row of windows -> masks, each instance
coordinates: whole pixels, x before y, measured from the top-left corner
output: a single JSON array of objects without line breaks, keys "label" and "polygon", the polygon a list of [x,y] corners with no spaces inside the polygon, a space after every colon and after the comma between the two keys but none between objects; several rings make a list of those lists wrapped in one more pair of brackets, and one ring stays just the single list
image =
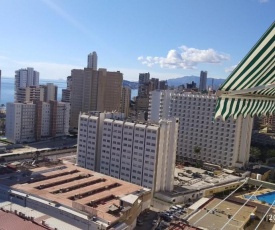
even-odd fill
[{"label": "row of windows", "polygon": [[[197,144],[193,144],[187,145],[189,144],[180,146],[177,147],[178,151],[187,153],[189,152],[193,152],[194,150],[194,146],[199,146],[198,142]],[[217,148],[215,145],[213,150],[212,146],[204,146],[201,148],[201,152],[203,153],[207,152],[206,151],[211,153],[212,152],[216,153],[217,152]],[[223,146],[218,149],[221,150],[227,154],[228,153],[232,153],[233,151],[233,147],[235,145],[229,146],[232,148],[224,147]],[[184,150],[182,146],[186,147],[184,148]]]}]

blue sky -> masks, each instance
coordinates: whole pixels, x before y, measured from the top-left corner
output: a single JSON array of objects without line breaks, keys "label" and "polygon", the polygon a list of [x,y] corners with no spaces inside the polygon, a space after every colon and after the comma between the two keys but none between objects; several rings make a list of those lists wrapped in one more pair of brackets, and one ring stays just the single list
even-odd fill
[{"label": "blue sky", "polygon": [[208,77],[221,78],[226,78],[234,66],[239,63],[242,59],[272,23],[275,17],[275,0],[156,0],[23,0],[0,0],[0,68],[3,76],[13,77],[15,69],[33,67],[40,72],[40,79],[65,79],[70,73],[72,68],[84,68],[87,64],[87,56],[91,51],[96,51],[98,55],[98,67],[105,68],[111,71],[121,71],[124,75],[124,79],[137,81],[139,72],[150,72],[152,77],[166,79],[192,75],[198,76],[201,70],[208,70]]}]

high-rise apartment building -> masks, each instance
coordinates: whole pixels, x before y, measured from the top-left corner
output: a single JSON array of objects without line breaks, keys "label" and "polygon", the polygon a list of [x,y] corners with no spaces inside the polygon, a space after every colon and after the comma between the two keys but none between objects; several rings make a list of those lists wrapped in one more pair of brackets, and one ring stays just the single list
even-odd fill
[{"label": "high-rise apartment building", "polygon": [[[151,99],[149,113],[149,121],[153,122],[162,119],[168,119],[172,117],[178,117],[180,122],[178,135],[177,148],[177,159],[184,161],[196,161],[196,160],[232,167],[245,165],[249,159],[250,146],[253,120],[248,115],[245,119],[241,116],[236,120],[230,118],[226,121],[222,121],[221,119],[214,120],[214,116],[217,99],[216,95],[207,95],[187,93],[180,93],[176,91],[167,90],[165,91],[155,91],[151,92]],[[195,152],[195,148],[200,150]]]},{"label": "high-rise apartment building", "polygon": [[71,91],[72,90],[66,89],[62,89],[62,96],[61,101],[64,102],[70,103]]},{"label": "high-rise apartment building", "polygon": [[[160,86],[159,79],[155,78],[150,79],[150,73],[141,73],[140,72],[139,77],[138,96],[136,100],[136,107],[137,111],[143,111],[147,112],[148,110],[149,104],[149,100],[150,92],[154,90],[159,89]],[[162,82],[162,87],[165,87],[163,83]]]},{"label": "high-rise apartment building", "polygon": [[40,87],[34,86],[28,86],[30,87],[18,88],[17,91],[15,101],[15,102],[20,103],[32,102],[37,100],[42,101],[46,100],[45,99],[45,94],[44,90],[46,89]]},{"label": "high-rise apartment building", "polygon": [[121,112],[125,114],[125,117],[128,117],[130,109],[131,93],[131,89],[128,87],[122,87],[121,105]]},{"label": "high-rise apartment building", "polygon": [[48,83],[45,85],[35,86],[21,87],[17,89],[17,92],[15,96],[15,102],[19,103],[32,102],[36,100],[47,102],[51,101],[52,100],[57,100],[57,93],[58,87],[52,83]]},{"label": "high-rise apartment building", "polygon": [[8,140],[14,143],[29,142],[41,140],[59,136],[63,136],[68,134],[69,124],[69,113],[70,105],[66,103],[54,101],[47,102],[37,101],[34,103],[7,103],[6,118],[6,136]]},{"label": "high-rise apartment building", "polygon": [[187,83],[186,86],[187,89],[196,89],[196,84],[193,80],[191,83]]},{"label": "high-rise apartment building", "polygon": [[149,84],[149,92],[154,90],[159,89],[159,79],[157,78],[151,78]]},{"label": "high-rise apartment building", "polygon": [[57,86],[52,83],[48,83],[45,85],[40,85],[39,87],[44,89],[44,101],[48,102],[49,101],[53,100],[57,100],[58,86]]},{"label": "high-rise apartment building", "polygon": [[28,68],[26,69],[22,69],[15,71],[15,99],[16,97],[17,89],[19,88],[23,88],[31,86],[39,86],[39,72],[36,71],[32,68]]},{"label": "high-rise apartment building", "polygon": [[94,51],[95,52],[91,53],[88,55],[87,68],[90,68],[94,70],[97,70],[97,62],[98,56],[97,58],[97,53]]},{"label": "high-rise apartment building", "polygon": [[120,111],[121,96],[121,92],[123,76],[119,71],[115,72],[110,72],[105,69],[94,70],[90,68],[85,68],[84,70],[80,69],[76,69],[72,70],[71,74],[72,78],[71,99],[71,107],[70,128],[75,130],[78,126],[78,118],[80,112],[97,111]]},{"label": "high-rise apartment building", "polygon": [[139,76],[138,94],[139,97],[145,97],[149,96],[149,85],[150,77],[150,73],[140,73]]},{"label": "high-rise apartment building", "polygon": [[69,76],[67,78],[67,87],[66,89],[62,89],[62,96],[61,101],[64,102],[70,103],[71,92],[72,84],[72,78],[73,77]]},{"label": "high-rise apartment building", "polygon": [[79,166],[98,171],[101,173],[149,188],[155,191],[169,191],[173,190],[174,172],[176,152],[178,125],[178,120],[174,118],[170,120],[162,120],[155,124],[126,122],[122,119],[118,119],[119,114],[103,113],[93,113],[80,115],[79,120],[79,129],[77,155],[77,162]]},{"label": "high-rise apartment building", "polygon": [[168,84],[167,80],[161,80],[163,81],[159,81],[159,89],[162,90],[167,90],[168,88]]},{"label": "high-rise apartment building", "polygon": [[71,90],[72,86],[72,78],[73,77],[69,76],[67,78],[67,89]]},{"label": "high-rise apartment building", "polygon": [[200,75],[200,79],[199,90],[200,92],[208,90],[207,89],[207,71],[201,71]]}]

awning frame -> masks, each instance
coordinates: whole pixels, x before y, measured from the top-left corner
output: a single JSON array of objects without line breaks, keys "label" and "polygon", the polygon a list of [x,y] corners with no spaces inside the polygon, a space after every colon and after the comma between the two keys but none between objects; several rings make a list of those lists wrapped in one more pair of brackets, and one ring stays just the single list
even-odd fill
[{"label": "awning frame", "polygon": [[[230,95],[240,95],[253,92],[260,90],[269,89],[271,88],[275,88],[275,83],[271,83],[273,84],[269,84],[255,87],[246,89],[238,90],[224,91],[218,90],[216,93],[217,96],[219,97],[223,95],[229,96]],[[260,98],[258,97],[253,97],[256,98]]]}]

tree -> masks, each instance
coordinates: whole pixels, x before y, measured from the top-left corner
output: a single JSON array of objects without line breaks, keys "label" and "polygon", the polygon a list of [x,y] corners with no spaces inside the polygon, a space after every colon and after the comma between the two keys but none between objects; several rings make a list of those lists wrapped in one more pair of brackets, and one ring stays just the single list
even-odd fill
[{"label": "tree", "polygon": [[250,150],[250,155],[254,157],[255,159],[259,159],[262,154],[260,149],[256,147],[251,147]]},{"label": "tree", "polygon": [[267,156],[268,158],[272,158],[275,157],[275,149],[269,149],[267,152]]},{"label": "tree", "polygon": [[194,151],[196,158],[196,162],[198,165],[198,155],[199,155],[201,151],[201,147],[197,146],[194,147]]}]

